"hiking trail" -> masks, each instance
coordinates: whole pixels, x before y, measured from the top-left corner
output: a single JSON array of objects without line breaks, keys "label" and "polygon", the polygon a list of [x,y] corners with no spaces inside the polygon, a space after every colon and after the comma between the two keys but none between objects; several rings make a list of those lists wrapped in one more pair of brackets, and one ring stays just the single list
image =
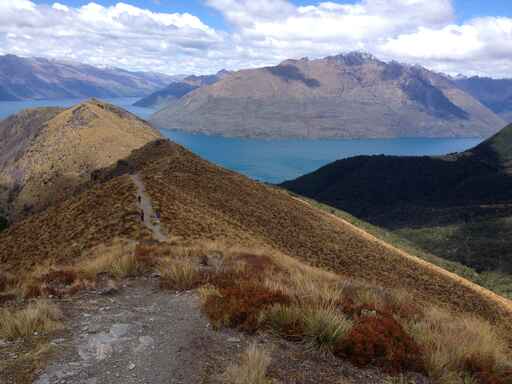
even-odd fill
[{"label": "hiking trail", "polygon": [[142,210],[144,214],[144,218],[143,222],[146,227],[151,230],[155,239],[162,242],[167,241],[168,237],[164,233],[160,221],[156,218],[155,213],[150,196],[147,194],[144,183],[139,174],[130,175],[131,179],[137,188],[137,196],[140,197],[140,203],[138,200],[137,202],[140,210]]}]

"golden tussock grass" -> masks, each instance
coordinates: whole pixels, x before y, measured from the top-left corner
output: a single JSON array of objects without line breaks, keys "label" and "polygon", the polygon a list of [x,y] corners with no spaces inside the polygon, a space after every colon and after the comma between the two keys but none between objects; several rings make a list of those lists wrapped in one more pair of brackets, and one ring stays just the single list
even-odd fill
[{"label": "golden tussock grass", "polygon": [[40,333],[50,333],[62,328],[62,313],[56,305],[43,300],[29,303],[27,307],[21,310],[11,309],[0,309],[0,337],[10,339],[14,339],[22,337],[32,336],[35,332]]},{"label": "golden tussock grass", "polygon": [[465,315],[458,316],[436,308],[431,308],[426,311],[423,319],[409,322],[406,326],[408,331],[417,342],[423,347],[425,367],[430,376],[442,384],[463,383],[473,376],[479,376],[482,380],[489,380],[488,375],[499,376],[503,374],[512,374],[512,362],[505,343],[494,327],[487,322],[477,317]]},{"label": "golden tussock grass", "polygon": [[195,288],[202,283],[202,276],[200,271],[197,266],[197,264],[190,260],[182,259],[184,260],[175,260],[172,262],[167,261],[160,264],[159,270],[160,276],[160,288],[164,289],[187,290]]},{"label": "golden tussock grass", "polygon": [[267,371],[271,361],[271,357],[269,352],[255,344],[251,344],[242,354],[240,362],[238,364],[229,366],[223,376],[224,382],[227,384],[268,384],[271,382],[267,377]]}]

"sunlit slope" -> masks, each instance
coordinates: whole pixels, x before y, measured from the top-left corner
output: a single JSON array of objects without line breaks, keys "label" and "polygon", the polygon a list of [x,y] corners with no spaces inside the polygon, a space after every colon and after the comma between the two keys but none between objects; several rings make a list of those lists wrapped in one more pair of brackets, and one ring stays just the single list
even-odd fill
[{"label": "sunlit slope", "polygon": [[[22,112],[5,122],[5,128],[9,133],[9,139],[12,143],[15,134],[20,137],[16,142],[15,150],[0,159],[0,183],[8,192],[8,197],[2,202],[6,209],[14,218],[27,213],[36,212],[69,195],[79,185],[89,180],[94,170],[108,166],[129,155],[132,150],[141,147],[151,141],[159,138],[160,134],[146,123],[135,116],[112,105],[95,100],[91,100],[65,110],[45,109]],[[27,118],[27,115],[37,117]]]}]

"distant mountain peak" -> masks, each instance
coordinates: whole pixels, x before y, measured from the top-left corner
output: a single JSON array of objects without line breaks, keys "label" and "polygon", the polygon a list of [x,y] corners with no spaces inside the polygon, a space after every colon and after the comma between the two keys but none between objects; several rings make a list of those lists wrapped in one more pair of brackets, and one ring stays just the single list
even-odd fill
[{"label": "distant mountain peak", "polygon": [[367,52],[363,51],[351,51],[351,52],[339,54],[334,56],[330,56],[325,59],[335,60],[338,63],[346,65],[360,65],[368,63],[384,63],[373,55]]}]

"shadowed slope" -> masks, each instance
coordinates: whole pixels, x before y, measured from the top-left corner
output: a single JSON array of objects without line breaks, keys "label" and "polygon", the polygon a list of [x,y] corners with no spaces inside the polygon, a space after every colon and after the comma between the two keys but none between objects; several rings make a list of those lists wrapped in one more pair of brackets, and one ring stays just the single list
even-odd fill
[{"label": "shadowed slope", "polygon": [[512,271],[511,237],[512,195],[512,124],[476,147],[463,153],[433,157],[360,156],[331,163],[314,172],[283,184],[287,189],[349,212],[367,221],[394,230],[427,251],[454,261],[459,261],[480,271],[497,270],[508,272]]}]

